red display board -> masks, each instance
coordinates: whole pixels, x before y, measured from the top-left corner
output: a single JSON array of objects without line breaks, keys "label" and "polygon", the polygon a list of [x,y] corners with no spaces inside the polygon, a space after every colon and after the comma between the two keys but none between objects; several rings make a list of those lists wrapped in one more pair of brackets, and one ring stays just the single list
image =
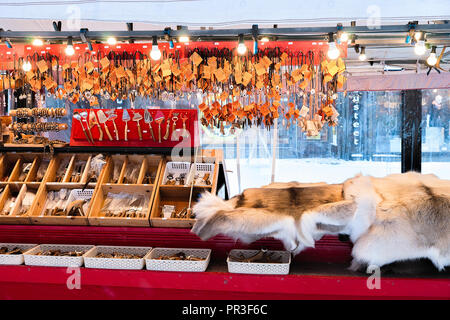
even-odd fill
[{"label": "red display board", "polygon": [[[89,51],[88,44],[74,44],[75,55],[71,56],[67,56],[64,51],[66,44],[48,44],[41,46],[34,46],[30,44],[14,44],[13,48],[9,48],[4,44],[0,44],[0,70],[6,70],[13,69],[18,58],[28,59],[32,60],[46,58],[53,56],[58,58],[60,65],[76,61],[89,59],[89,55],[92,55],[94,62],[97,62],[98,58],[109,54],[110,52],[119,53],[140,53],[148,57],[152,47],[152,43],[119,43],[115,45],[99,44],[93,43],[93,51]],[[325,41],[274,41],[264,42],[260,41],[258,44],[258,50],[262,51],[267,48],[278,48],[282,51],[293,52],[302,52],[306,54],[309,51],[316,53],[315,59],[315,63],[319,62],[317,53],[322,52],[326,53],[329,44]],[[168,43],[158,43],[159,49],[167,54],[172,54],[176,52],[182,59],[188,57],[188,52],[196,48],[206,48],[210,50],[217,49],[234,49],[239,45],[237,41],[204,41],[200,42],[178,43],[171,49]],[[342,58],[347,57],[347,43],[337,44],[337,46],[341,53]],[[253,41],[246,41],[245,44],[249,52],[252,52]],[[140,54],[136,54],[136,58],[141,58]]]},{"label": "red display board", "polygon": [[[75,118],[72,119],[72,123],[70,143],[71,146],[95,146],[118,147],[162,147],[166,148],[181,147],[193,147],[198,146],[198,111],[195,109],[148,109],[152,120],[150,124],[145,122],[145,109],[75,109],[74,114],[78,113],[82,116],[80,120]],[[99,113],[103,112],[108,120],[102,124]],[[128,112],[130,119],[129,121],[123,121],[124,110]],[[98,125],[94,125],[89,121],[89,117],[94,118]],[[109,116],[110,112],[116,115],[114,122]],[[158,119],[162,120],[159,131]],[[155,140],[152,137],[151,131],[152,129]],[[139,122],[132,120],[140,118]],[[88,126],[91,129],[89,134]],[[139,131],[142,133],[140,138]],[[90,140],[91,135],[93,143]],[[159,142],[161,134],[161,142]],[[83,127],[86,133],[83,132]]]}]

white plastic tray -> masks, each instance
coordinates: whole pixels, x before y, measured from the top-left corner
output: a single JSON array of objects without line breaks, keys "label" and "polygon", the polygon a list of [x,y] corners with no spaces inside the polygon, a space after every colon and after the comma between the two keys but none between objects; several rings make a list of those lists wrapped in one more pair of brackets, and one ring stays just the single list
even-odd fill
[{"label": "white plastic tray", "polygon": [[46,256],[36,255],[36,253],[43,251],[51,250],[72,251],[88,251],[94,247],[93,245],[63,245],[43,244],[35,247],[24,254],[24,260],[26,265],[43,266],[66,267],[81,267],[84,261],[82,256],[77,257],[59,256]]},{"label": "white plastic tray", "polygon": [[[24,258],[23,254],[14,255],[0,254],[0,264],[3,265],[20,265],[24,263]],[[37,246],[36,244],[8,243],[0,243],[0,248],[3,247],[7,247],[9,251],[10,250],[17,248],[24,250],[29,250]]]},{"label": "white plastic tray", "polygon": [[210,175],[209,182],[210,180],[211,184],[209,185],[205,183],[200,183],[202,184],[195,183],[196,186],[207,186],[211,186],[213,181],[212,182],[214,170],[215,164],[213,163],[195,163],[191,165],[191,166],[187,181],[187,185],[189,185],[190,186],[197,172],[200,176],[202,176],[203,178],[204,174],[209,173]]},{"label": "white plastic tray", "polygon": [[[264,263],[244,262],[240,262],[230,261],[229,257],[227,258],[228,270],[231,273],[258,274],[275,274],[284,275],[289,274],[289,270],[291,259],[291,253],[287,251],[281,251],[269,250],[268,253],[272,253],[276,256],[281,256],[281,263]],[[236,257],[240,257],[241,253],[246,258],[254,255],[260,251],[258,250],[246,250],[232,249],[229,254]]]},{"label": "white plastic tray", "polygon": [[[96,246],[90,250],[83,256],[86,269],[87,268],[112,269],[119,269],[138,270],[143,269],[145,263],[144,258],[150,251],[153,248],[149,247],[140,247],[118,246]],[[94,257],[99,253],[108,253],[110,254],[114,252],[132,254],[138,254],[143,256],[143,258],[137,259],[106,258]]]},{"label": "white plastic tray", "polygon": [[184,173],[186,177],[185,178],[185,186],[187,183],[188,176],[190,169],[190,162],[167,162],[162,182],[162,185],[165,185],[167,181],[167,177],[168,173],[172,173],[177,175],[182,174]]},{"label": "white plastic tray", "polygon": [[[211,253],[211,249],[196,249],[174,248],[154,248],[145,258],[146,266],[147,270],[162,271],[196,272],[203,272],[206,270],[210,260]],[[177,260],[154,260],[162,255],[172,255],[177,253],[181,251],[187,255],[191,255],[199,258],[203,258],[206,260],[199,261]]]},{"label": "white plastic tray", "polygon": [[[87,200],[85,204],[83,206],[83,211],[86,218],[88,215],[89,205],[94,193],[94,189],[84,189],[86,190],[78,189],[72,189],[70,193],[64,208],[65,210],[70,204],[70,203],[76,200]],[[88,209],[84,210],[86,207]]]}]

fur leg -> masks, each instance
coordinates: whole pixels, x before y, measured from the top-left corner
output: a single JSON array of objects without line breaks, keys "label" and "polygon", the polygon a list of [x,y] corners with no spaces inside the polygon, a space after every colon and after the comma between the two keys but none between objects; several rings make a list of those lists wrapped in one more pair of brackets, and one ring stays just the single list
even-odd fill
[{"label": "fur leg", "polygon": [[349,268],[348,269],[352,271],[357,272],[363,270],[364,265],[365,264],[360,261],[356,260],[358,259],[353,259]]},{"label": "fur leg", "polygon": [[300,219],[299,232],[304,245],[310,247],[314,247],[314,243],[318,233],[323,234],[325,230],[318,230],[318,224],[321,224],[325,229],[327,225],[335,230],[330,229],[328,233],[338,233],[352,220],[356,205],[354,201],[350,200],[336,202],[319,206],[312,211],[305,212]]},{"label": "fur leg", "polygon": [[293,220],[292,219],[292,223],[287,223],[283,229],[274,233],[269,235],[270,236],[281,241],[283,244],[286,250],[293,252],[296,251],[300,252],[301,251],[300,246],[300,239],[298,235],[297,229]]}]

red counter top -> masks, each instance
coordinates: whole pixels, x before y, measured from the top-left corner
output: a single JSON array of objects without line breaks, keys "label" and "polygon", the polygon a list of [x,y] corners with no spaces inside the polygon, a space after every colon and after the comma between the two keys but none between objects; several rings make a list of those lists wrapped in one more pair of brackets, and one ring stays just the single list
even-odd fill
[{"label": "red counter top", "polygon": [[285,276],[232,274],[227,272],[225,260],[228,251],[233,248],[262,247],[273,249],[280,249],[282,244],[272,239],[264,239],[256,242],[249,247],[225,237],[219,236],[205,242],[185,229],[145,228],[32,226],[0,226],[0,242],[43,243],[68,243],[113,245],[158,246],[189,248],[209,248],[213,249],[212,262],[205,273],[162,272],[143,270],[134,271],[89,269],[80,267],[80,279],[81,289],[68,289],[66,282],[71,275],[66,268],[23,266],[0,266],[0,299],[319,299],[346,299],[350,298],[375,299],[383,298],[392,299],[450,299],[450,280],[447,273],[433,277],[381,277],[381,289],[367,289],[367,275],[346,270],[350,259],[351,243],[339,241],[336,237],[326,237],[319,241],[315,249],[310,249],[297,256],[291,265],[291,273]]}]

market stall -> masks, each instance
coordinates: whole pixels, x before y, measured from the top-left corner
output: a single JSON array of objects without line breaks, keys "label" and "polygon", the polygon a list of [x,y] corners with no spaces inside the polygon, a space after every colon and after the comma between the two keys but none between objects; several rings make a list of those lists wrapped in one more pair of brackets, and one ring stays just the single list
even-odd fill
[{"label": "market stall", "polygon": [[[352,245],[346,228],[334,230],[321,220],[316,223],[334,235],[321,235],[308,247],[296,242],[291,248],[284,232],[268,228],[251,216],[257,210],[288,212],[298,208],[302,212],[324,205],[339,203],[351,207],[344,184],[290,184],[241,192],[239,135],[252,129],[265,130],[277,142],[280,128],[296,130],[312,142],[319,143],[331,132],[332,146],[336,147],[342,97],[351,96],[351,142],[359,147],[360,122],[358,90],[375,90],[371,79],[351,78],[346,59],[356,51],[360,61],[365,61],[371,39],[393,38],[394,46],[406,36],[408,45],[425,52],[424,33],[431,48],[430,56],[420,64],[434,73],[443,71],[449,24],[420,24],[416,22],[372,28],[358,25],[309,28],[259,28],[256,24],[249,28],[191,30],[184,26],[159,30],[135,31],[129,22],[127,31],[62,30],[60,22],[54,21],[54,31],[0,31],[0,100],[1,104],[0,209],[0,298],[129,299],[191,299],[408,298],[450,298],[449,270],[433,270],[411,276],[387,273],[380,288],[370,287],[366,273],[347,270],[352,257]],[[402,132],[400,149],[394,156],[401,159],[402,172],[422,169],[418,153],[421,104],[416,84],[402,85],[398,78],[390,87],[403,89]],[[231,192],[226,148],[207,146],[205,133],[236,139],[236,168],[240,192]],[[430,80],[422,88],[448,88],[448,77],[443,75]],[[276,182],[276,142],[273,146],[270,182]],[[208,207],[215,216],[205,218],[202,205],[212,200]],[[260,228],[252,233],[246,225],[251,222]],[[281,204],[284,200],[290,204],[287,209]],[[269,202],[272,196],[278,205]]]}]

